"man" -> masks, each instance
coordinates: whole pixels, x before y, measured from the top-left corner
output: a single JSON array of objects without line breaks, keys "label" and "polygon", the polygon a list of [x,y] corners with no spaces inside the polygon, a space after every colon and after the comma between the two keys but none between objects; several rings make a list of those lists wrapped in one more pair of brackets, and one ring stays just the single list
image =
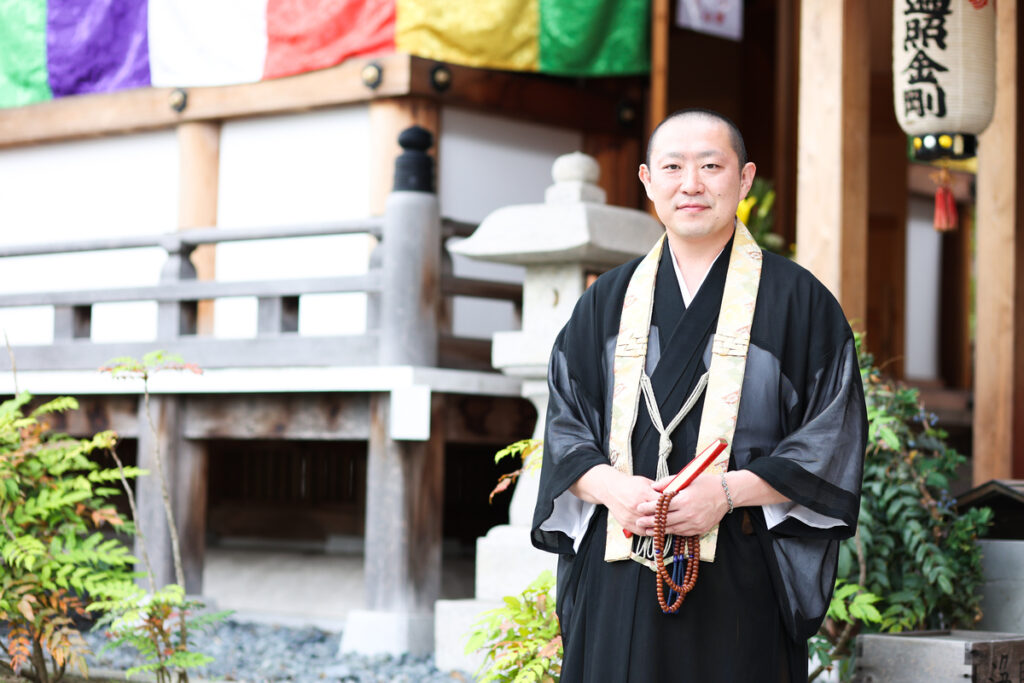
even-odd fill
[{"label": "man", "polygon": [[[865,406],[853,336],[837,302],[810,273],[786,259],[759,250],[734,214],[755,178],[740,133],[729,119],[705,110],[688,110],[671,115],[653,132],[639,176],[667,232],[664,247],[604,274],[586,291],[554,345],[549,368],[550,395],[540,488],[532,533],[535,546],[560,554],[556,599],[564,643],[563,681],[804,681],[807,675],[807,639],[817,630],[828,607],[835,578],[838,541],[853,534],[857,519],[866,433]],[[727,471],[703,473],[671,500],[664,523],[666,532],[679,536],[703,535],[700,566],[697,582],[675,614],[665,614],[657,599],[651,540],[660,489],[706,444],[721,437],[729,444]]]}]

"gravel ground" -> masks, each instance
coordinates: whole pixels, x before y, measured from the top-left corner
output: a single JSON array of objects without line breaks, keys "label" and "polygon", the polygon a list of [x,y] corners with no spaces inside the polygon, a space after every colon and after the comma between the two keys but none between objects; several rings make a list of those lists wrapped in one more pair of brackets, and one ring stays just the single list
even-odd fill
[{"label": "gravel ground", "polygon": [[[434,667],[432,657],[338,655],[341,635],[310,627],[300,628],[230,621],[226,621],[202,636],[200,651],[213,657],[215,661],[205,669],[195,670],[193,678],[216,679],[254,683],[269,681],[293,681],[299,683],[321,683],[325,681],[343,681],[347,683],[449,683],[472,680],[465,672],[441,672]],[[120,648],[95,655],[89,660],[90,669],[126,670],[139,661],[131,648]],[[106,640],[101,632],[86,632],[86,639],[94,653],[99,653]]]}]

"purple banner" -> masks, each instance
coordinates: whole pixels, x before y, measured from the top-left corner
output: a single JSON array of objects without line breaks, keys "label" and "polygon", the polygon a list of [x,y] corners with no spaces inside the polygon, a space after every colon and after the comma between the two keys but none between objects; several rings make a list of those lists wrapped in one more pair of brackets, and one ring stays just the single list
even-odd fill
[{"label": "purple banner", "polygon": [[147,0],[50,0],[48,4],[47,31],[47,58],[50,86],[55,97],[84,93],[102,93],[150,85],[150,75],[147,34]]}]

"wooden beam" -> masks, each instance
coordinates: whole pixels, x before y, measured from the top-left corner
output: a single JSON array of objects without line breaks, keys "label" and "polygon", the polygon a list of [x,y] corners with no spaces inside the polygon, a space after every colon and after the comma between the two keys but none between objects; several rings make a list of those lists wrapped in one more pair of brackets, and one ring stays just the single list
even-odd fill
[{"label": "wooden beam", "polygon": [[408,127],[418,125],[430,131],[434,137],[434,145],[428,152],[437,160],[440,137],[440,112],[436,101],[425,97],[407,97],[371,101],[369,110],[371,143],[370,162],[370,215],[384,215],[387,198],[393,187],[395,160],[402,151],[398,141],[399,134]]},{"label": "wooden beam", "polygon": [[[217,222],[219,175],[220,123],[208,121],[183,122],[177,129],[179,152],[179,195],[178,226],[182,230],[215,226]],[[199,280],[214,280],[216,246],[204,245],[197,248],[190,256]],[[197,330],[198,335],[213,335],[214,301],[204,300],[198,303]]]},{"label": "wooden beam", "polygon": [[51,414],[47,419],[54,431],[65,433],[77,438],[86,438],[105,430],[114,430],[120,439],[138,437],[138,407],[136,398],[124,396],[92,397],[86,396],[76,398],[79,405],[79,410]]},{"label": "wooden beam", "polygon": [[[639,130],[641,123],[635,115],[631,119],[626,113],[638,111],[644,77],[616,77],[587,79],[563,78],[539,74],[506,72],[462,66],[413,57],[410,63],[410,77],[409,94],[434,99],[441,105],[476,109],[506,117],[587,132],[626,133]],[[450,74],[443,89],[436,87],[434,73],[439,68]]]},{"label": "wooden beam", "polygon": [[[371,58],[353,58],[334,67],[274,80],[228,86],[185,88],[143,88],[106,94],[72,96],[16,108],[0,109],[0,148],[169,128],[185,122],[212,121],[296,112],[410,95],[435,100],[439,104],[472,108],[572,129],[611,132],[627,131],[633,123],[620,121],[620,104],[638,105],[641,78],[574,79],[464,67],[398,53]],[[380,67],[381,81],[375,89],[363,84],[362,73],[371,63]],[[444,89],[435,85],[434,70],[440,66],[450,77]],[[180,100],[180,91],[186,93],[185,107],[179,112],[172,105]]]},{"label": "wooden beam", "polygon": [[[0,148],[63,140],[168,128],[184,122],[215,120],[291,112],[367,101],[374,98],[408,95],[412,57],[397,53],[372,59],[350,59],[335,67],[290,77],[255,83],[226,86],[187,88],[187,103],[180,113],[172,107],[174,88],[144,88],[108,94],[73,96],[22,107],[0,110]],[[382,81],[376,89],[369,88],[361,81],[361,72],[371,61],[381,65]]]},{"label": "wooden beam", "polygon": [[862,329],[866,318],[867,242],[869,57],[865,38],[868,27],[867,5],[859,0],[803,0],[801,9],[799,123],[798,135],[797,260],[812,271],[836,296],[849,319]]},{"label": "wooden beam", "polygon": [[365,393],[325,393],[319,394],[249,395],[236,398],[220,396],[194,396],[187,399],[183,434],[189,439],[280,440],[366,440],[369,436],[369,395]]},{"label": "wooden beam", "polygon": [[989,480],[1024,476],[1024,375],[1024,263],[1021,259],[1024,246],[1020,200],[1022,185],[1021,162],[1021,117],[1018,3],[1014,0],[1000,0],[996,40],[996,100],[993,120],[979,139],[976,264],[977,276],[975,382],[975,405],[973,439],[973,484],[979,485]]}]

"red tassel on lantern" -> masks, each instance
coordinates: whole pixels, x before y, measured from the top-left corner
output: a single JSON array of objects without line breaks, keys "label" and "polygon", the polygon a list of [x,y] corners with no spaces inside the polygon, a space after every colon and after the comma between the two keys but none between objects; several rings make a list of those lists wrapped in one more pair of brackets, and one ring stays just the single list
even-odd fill
[{"label": "red tassel on lantern", "polygon": [[935,195],[935,205],[933,225],[936,230],[942,232],[954,230],[958,227],[958,216],[954,197],[951,188],[952,178],[947,168],[943,168],[938,172],[931,175],[931,179],[938,184]]}]

